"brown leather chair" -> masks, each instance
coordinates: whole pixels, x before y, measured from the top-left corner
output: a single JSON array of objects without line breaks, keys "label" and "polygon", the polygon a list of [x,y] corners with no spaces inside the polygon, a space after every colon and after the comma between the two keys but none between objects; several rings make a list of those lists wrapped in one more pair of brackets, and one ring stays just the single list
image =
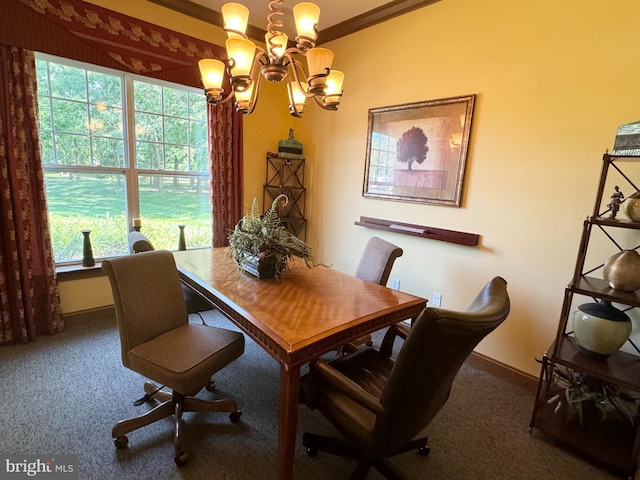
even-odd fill
[{"label": "brown leather chair", "polygon": [[193,397],[210,382],[211,375],[225,367],[244,352],[244,336],[238,332],[189,322],[186,305],[183,299],[179,276],[173,256],[169,251],[157,250],[103,261],[102,268],[107,274],[111,285],[120,337],[122,362],[124,366],[173,391],[167,392],[159,390],[150,382],[145,383],[145,400],[158,400],[162,402],[143,415],[118,422],[111,430],[117,448],[125,448],[128,443],[127,433],[171,415],[175,415],[175,462],[179,467],[186,463],[187,455],[182,446],[182,413],[187,411],[200,412],[228,412],[233,423],[237,422],[241,414],[233,400],[208,401]]},{"label": "brown leather chair", "polygon": [[[466,312],[460,312],[431,307],[425,308],[410,328],[403,323],[392,326],[387,332],[380,348],[362,348],[345,356],[313,365],[302,381],[302,398],[311,409],[318,409],[337,429],[344,438],[330,438],[308,433],[303,434],[303,444],[310,456],[315,456],[319,450],[356,459],[359,463],[350,478],[363,479],[372,465],[388,479],[398,479],[402,476],[385,459],[415,449],[425,455],[429,453],[425,429],[447,401],[457,372],[478,343],[505,320],[510,310],[510,303],[504,278],[495,277],[482,289]],[[392,355],[394,339],[399,335],[405,339],[396,356]]]},{"label": "brown leather chair", "polygon": [[[204,324],[204,320],[200,312],[211,310],[216,307],[191,287],[181,282],[181,286],[185,302],[187,306],[187,310],[189,314],[197,314]],[[143,233],[136,231],[129,232],[128,239],[131,251],[134,253],[139,253],[147,251],[151,251],[155,249],[148,237]]]},{"label": "brown leather chair", "polygon": [[[397,258],[403,255],[403,249],[378,237],[371,237],[366,245],[356,269],[355,277],[374,283],[386,286],[394,263]],[[351,342],[352,343],[338,353],[351,350],[355,347],[365,344],[371,346],[372,335],[366,335]]]}]

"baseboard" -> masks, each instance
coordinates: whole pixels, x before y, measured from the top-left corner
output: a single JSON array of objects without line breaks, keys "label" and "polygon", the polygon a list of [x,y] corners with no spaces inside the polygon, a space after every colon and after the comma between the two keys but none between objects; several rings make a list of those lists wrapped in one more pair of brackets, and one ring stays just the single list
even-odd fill
[{"label": "baseboard", "polygon": [[106,306],[63,314],[64,320],[67,321],[84,321],[92,319],[100,318],[115,318],[115,307],[112,305],[108,305]]},{"label": "baseboard", "polygon": [[530,375],[478,353],[472,352],[468,358],[466,363],[479,370],[484,371],[502,380],[514,385],[522,388],[534,394],[537,388],[538,379]]}]

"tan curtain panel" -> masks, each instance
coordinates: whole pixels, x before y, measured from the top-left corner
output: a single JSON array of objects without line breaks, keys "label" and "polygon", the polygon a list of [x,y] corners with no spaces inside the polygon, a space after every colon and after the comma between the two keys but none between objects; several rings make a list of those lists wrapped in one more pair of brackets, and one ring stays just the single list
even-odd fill
[{"label": "tan curtain panel", "polygon": [[43,333],[52,334],[62,330],[63,324],[50,239],[38,130],[35,65],[34,53],[17,48],[0,45],[0,226],[0,328],[0,344],[28,341]]}]

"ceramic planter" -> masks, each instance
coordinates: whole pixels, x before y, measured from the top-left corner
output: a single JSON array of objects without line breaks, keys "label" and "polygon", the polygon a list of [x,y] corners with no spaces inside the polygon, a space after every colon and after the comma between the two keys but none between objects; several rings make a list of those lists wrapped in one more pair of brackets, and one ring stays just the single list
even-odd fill
[{"label": "ceramic planter", "polygon": [[603,276],[612,288],[624,291],[632,292],[640,288],[640,254],[634,250],[624,250],[608,258],[604,266]]},{"label": "ceramic planter", "polygon": [[629,337],[632,330],[632,324],[630,318],[622,311],[612,306],[610,302],[599,301],[599,302],[580,305],[573,315],[573,330],[576,341],[582,352],[589,356],[600,359],[605,359],[620,349]]}]

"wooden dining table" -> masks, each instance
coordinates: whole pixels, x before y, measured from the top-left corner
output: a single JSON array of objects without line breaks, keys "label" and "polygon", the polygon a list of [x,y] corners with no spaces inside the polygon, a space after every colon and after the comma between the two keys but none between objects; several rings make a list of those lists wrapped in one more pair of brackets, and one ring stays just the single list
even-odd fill
[{"label": "wooden dining table", "polygon": [[280,367],[278,422],[278,479],[291,480],[293,476],[301,366],[328,352],[333,351],[345,343],[402,320],[416,318],[426,305],[426,299],[362,280],[329,267],[319,266],[308,268],[302,259],[296,258],[279,279],[258,279],[247,273],[240,273],[227,248],[197,249],[173,252],[182,280],[212,302],[217,308],[277,361]]}]

